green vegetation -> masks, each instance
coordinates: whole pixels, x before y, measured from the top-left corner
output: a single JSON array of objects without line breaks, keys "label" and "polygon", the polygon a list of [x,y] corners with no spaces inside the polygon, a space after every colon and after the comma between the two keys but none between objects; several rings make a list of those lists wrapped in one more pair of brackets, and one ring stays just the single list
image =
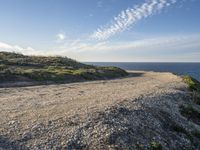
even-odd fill
[{"label": "green vegetation", "polygon": [[183,79],[186,84],[188,84],[189,89],[191,92],[191,94],[193,102],[199,105],[200,105],[200,82],[193,78],[189,76],[184,76]]},{"label": "green vegetation", "polygon": [[200,93],[200,82],[197,80],[187,75],[183,77],[184,82],[188,84],[190,90],[193,91],[199,91]]},{"label": "green vegetation", "polygon": [[154,141],[153,140],[150,144],[150,145],[149,149],[152,150],[162,150],[162,145],[161,144]]},{"label": "green vegetation", "polygon": [[57,56],[57,57],[32,56],[26,56],[21,54],[15,53],[4,52],[0,52],[0,83],[4,82],[15,81],[36,81],[45,82],[49,81],[58,82],[70,82],[90,80],[107,79],[121,77],[128,75],[129,74],[125,71],[119,68],[115,67],[100,67],[89,65],[83,64],[69,58]]},{"label": "green vegetation", "polygon": [[[199,108],[200,102],[200,82],[193,78],[189,76],[185,76],[184,75],[183,80],[188,86],[191,94],[192,100],[193,101],[187,101],[187,104],[183,105],[180,106],[180,113],[189,120],[196,124],[200,125],[200,112]],[[175,130],[173,131],[179,132],[184,134],[189,138],[193,145],[197,146],[198,147],[200,146],[198,140],[199,142],[200,136],[200,132],[196,130],[194,130],[190,132],[187,131],[182,127],[174,125],[173,129]]]}]

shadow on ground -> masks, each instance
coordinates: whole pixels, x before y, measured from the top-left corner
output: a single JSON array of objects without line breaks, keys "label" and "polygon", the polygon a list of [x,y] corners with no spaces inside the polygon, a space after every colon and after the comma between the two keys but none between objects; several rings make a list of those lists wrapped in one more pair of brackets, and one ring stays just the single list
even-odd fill
[{"label": "shadow on ground", "polygon": [[12,141],[6,137],[4,137],[0,135],[0,150],[26,150],[28,149],[23,146],[20,146],[19,142],[15,141]]},{"label": "shadow on ground", "polygon": [[[91,121],[83,127],[76,130],[77,131],[71,139],[73,139],[67,143],[67,149],[128,149],[145,150],[157,147],[157,148],[170,150],[171,149],[181,150],[184,149],[196,149],[200,148],[199,138],[192,134],[188,129],[195,129],[195,127],[188,122],[186,118],[178,115],[176,111],[170,111],[176,108],[171,108],[169,101],[173,103],[177,100],[177,97],[182,98],[180,97],[184,95],[177,94],[163,95],[159,97],[155,97],[143,98],[136,100],[141,101],[142,107],[134,110],[134,101],[121,104],[110,109],[104,112],[100,112],[97,117],[91,119]],[[143,105],[144,101],[148,104]],[[173,106],[177,107],[174,103]]]},{"label": "shadow on ground", "polygon": [[139,77],[144,75],[144,73],[140,72],[128,72],[130,77]]},{"label": "shadow on ground", "polygon": [[[31,81],[15,82],[10,82],[0,83],[0,88],[8,88],[23,87],[35,86],[50,85],[58,85],[67,84],[80,83],[89,82],[98,81],[102,81],[102,79],[97,80],[87,80],[73,81],[69,81],[53,82],[54,81],[41,82],[33,81],[29,82]],[[121,77],[117,78],[103,79],[104,80],[106,81],[111,80],[121,79],[131,77],[139,77],[143,75],[145,73],[136,72],[132,73],[134,72],[128,72],[128,76]]]}]

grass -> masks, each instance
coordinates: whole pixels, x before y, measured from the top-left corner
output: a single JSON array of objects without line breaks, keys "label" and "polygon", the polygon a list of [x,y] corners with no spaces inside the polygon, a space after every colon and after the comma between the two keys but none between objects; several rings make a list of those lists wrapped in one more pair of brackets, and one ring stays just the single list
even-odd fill
[{"label": "grass", "polygon": [[[184,82],[188,85],[190,92],[191,90],[192,101],[194,104],[198,104],[199,106],[200,102],[200,82],[193,78],[189,76],[184,76],[183,78]],[[180,111],[182,115],[195,123],[200,125],[200,111],[197,106],[196,108],[195,106],[195,108],[191,105],[193,104],[190,104],[186,106],[180,106]]]},{"label": "grass", "polygon": [[200,82],[193,78],[187,75],[183,77],[183,81],[188,85],[189,89],[191,92],[191,94],[193,102],[199,105],[200,105]]},{"label": "grass", "polygon": [[51,56],[47,57],[43,56],[26,56],[21,54],[15,53],[4,52],[0,52],[0,63],[6,65],[18,66],[25,67],[36,67],[41,68],[51,66],[62,66],[66,68],[75,68],[73,69],[82,68],[90,68],[93,66],[86,65],[76,61],[67,57],[63,57],[57,56],[53,57]]},{"label": "grass", "polygon": [[126,76],[129,74],[125,71],[119,68],[115,67],[99,67],[91,65],[87,65],[66,57],[55,56],[55,57],[33,56],[26,56],[21,54],[15,53],[4,52],[0,52],[0,82],[19,81],[23,80],[34,81],[40,81],[44,82],[48,81],[59,82],[70,82],[87,80],[108,79]]},{"label": "grass", "polygon": [[[183,77],[183,81],[188,85],[190,92],[191,90],[192,103],[191,101],[186,105],[184,105],[180,106],[180,113],[189,120],[196,124],[200,125],[200,112],[198,104],[199,106],[200,104],[200,82],[193,78],[187,75]],[[174,131],[184,133],[190,140],[193,144],[199,147],[200,145],[198,141],[199,141],[200,137],[200,132],[196,130],[190,131],[192,132],[187,132],[183,127],[177,126],[175,128],[174,126]]]},{"label": "grass", "polygon": [[150,143],[149,150],[162,150],[162,145],[160,143],[153,141],[151,142]]},{"label": "grass", "polygon": [[183,79],[186,84],[188,84],[190,90],[193,91],[199,91],[200,93],[200,82],[199,81],[195,79],[190,76],[187,75],[183,77]]}]

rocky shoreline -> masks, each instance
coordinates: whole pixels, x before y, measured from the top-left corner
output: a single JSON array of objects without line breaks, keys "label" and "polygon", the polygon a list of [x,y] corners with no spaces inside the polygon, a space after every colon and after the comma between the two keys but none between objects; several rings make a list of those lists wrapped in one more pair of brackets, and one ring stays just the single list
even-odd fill
[{"label": "rocky shoreline", "polygon": [[67,149],[139,149],[174,149],[178,150],[187,149],[200,149],[199,140],[200,124],[191,121],[180,113],[180,106],[189,104],[194,105],[190,102],[191,96],[189,93],[187,85],[183,82],[182,78],[170,73],[144,72],[136,72],[131,72],[133,76],[131,77],[114,80],[99,81],[57,85],[46,85],[30,87],[0,88],[0,149],[21,150],[32,149],[43,150],[56,149],[54,150]]}]

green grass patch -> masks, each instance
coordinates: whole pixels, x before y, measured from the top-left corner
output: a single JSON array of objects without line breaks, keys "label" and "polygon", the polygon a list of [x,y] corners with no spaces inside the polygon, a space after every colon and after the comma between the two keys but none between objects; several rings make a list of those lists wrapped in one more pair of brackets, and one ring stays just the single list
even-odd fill
[{"label": "green grass patch", "polygon": [[188,85],[189,89],[192,93],[191,92],[192,100],[193,102],[199,105],[200,105],[200,82],[193,78],[189,76],[184,76],[183,78],[184,82]]},{"label": "green grass patch", "polygon": [[187,84],[188,84],[190,90],[195,91],[200,91],[200,82],[197,80],[187,75],[183,77],[184,82]]},{"label": "green grass patch", "polygon": [[25,79],[35,81],[53,81],[58,82],[65,81],[70,82],[88,80],[98,80],[115,78],[122,77],[127,75],[129,74],[125,71],[119,68],[115,67],[99,67],[91,65],[87,65],[76,61],[66,57],[54,56],[56,57],[32,56],[26,56],[21,54],[5,52],[0,52],[0,82],[20,81]]},{"label": "green grass patch", "polygon": [[162,150],[162,145],[160,143],[153,141],[151,142],[150,143],[149,150]]}]

